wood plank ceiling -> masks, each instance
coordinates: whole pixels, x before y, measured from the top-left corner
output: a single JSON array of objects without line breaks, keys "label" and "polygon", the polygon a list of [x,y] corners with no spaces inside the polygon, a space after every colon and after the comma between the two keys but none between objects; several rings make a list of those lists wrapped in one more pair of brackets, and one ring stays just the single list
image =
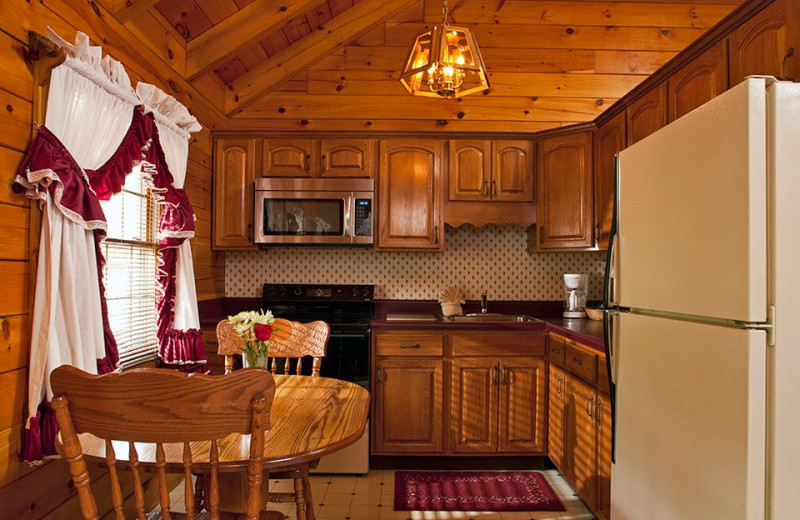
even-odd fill
[{"label": "wood plank ceiling", "polygon": [[450,0],[451,22],[469,27],[476,35],[490,75],[491,91],[455,101],[417,98],[406,93],[397,79],[408,49],[416,35],[442,19],[442,0],[103,0],[103,5],[159,54],[167,56],[172,66],[229,115],[227,128],[247,130],[494,131],[529,132],[591,120],[735,8],[741,0],[619,0],[612,2],[573,0]]}]

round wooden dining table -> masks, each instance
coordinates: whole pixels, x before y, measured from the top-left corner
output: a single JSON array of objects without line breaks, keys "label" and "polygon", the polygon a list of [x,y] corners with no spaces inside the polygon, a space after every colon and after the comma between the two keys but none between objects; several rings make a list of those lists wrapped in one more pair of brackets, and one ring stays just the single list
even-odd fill
[{"label": "round wooden dining table", "polygon": [[[266,433],[264,453],[264,466],[265,470],[314,460],[352,444],[364,434],[369,408],[369,391],[353,383],[331,378],[289,375],[275,375],[276,390],[270,413],[270,428]],[[246,467],[249,459],[250,435],[234,434],[219,439],[219,472],[238,471]],[[86,433],[79,435],[85,456],[105,462],[105,441]],[[183,444],[165,444],[164,448],[168,471],[183,472]],[[155,470],[156,458],[156,444],[136,443],[139,464],[146,469]],[[209,441],[191,443],[193,467],[201,471],[209,461]],[[128,443],[113,441],[117,464],[128,462]]]}]

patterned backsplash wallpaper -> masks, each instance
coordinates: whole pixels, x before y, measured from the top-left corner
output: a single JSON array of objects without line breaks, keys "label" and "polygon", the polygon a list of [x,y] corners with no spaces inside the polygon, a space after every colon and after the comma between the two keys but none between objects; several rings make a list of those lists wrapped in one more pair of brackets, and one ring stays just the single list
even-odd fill
[{"label": "patterned backsplash wallpaper", "polygon": [[314,249],[290,247],[277,247],[266,250],[227,252],[225,256],[226,284],[226,297],[260,297],[263,283],[375,284],[376,299],[421,300],[436,300],[444,287],[453,286],[460,288],[468,300],[477,300],[486,289],[490,300],[561,300],[563,296],[563,273],[588,273],[590,277],[589,299],[602,299],[605,252],[557,253],[531,254],[527,252],[528,232],[516,226],[500,227],[488,226],[478,229],[469,225],[456,228],[446,227],[446,245],[444,253],[396,252],[376,252],[371,249],[349,248]]}]

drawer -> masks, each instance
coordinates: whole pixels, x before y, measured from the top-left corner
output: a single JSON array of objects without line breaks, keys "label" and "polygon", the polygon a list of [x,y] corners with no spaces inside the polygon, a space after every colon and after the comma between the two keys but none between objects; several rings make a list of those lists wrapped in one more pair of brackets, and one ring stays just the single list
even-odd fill
[{"label": "drawer", "polygon": [[597,355],[582,349],[570,342],[566,342],[565,364],[568,371],[584,380],[588,383],[595,384],[597,371]]},{"label": "drawer", "polygon": [[565,359],[566,339],[560,336],[551,334],[549,338],[549,361],[563,368]]},{"label": "drawer", "polygon": [[413,332],[407,333],[397,332],[399,333],[385,333],[376,335],[375,340],[375,354],[378,356],[443,356],[443,334],[417,333]]},{"label": "drawer", "polygon": [[535,332],[528,333],[520,332],[478,332],[466,334],[454,334],[452,338],[453,356],[487,356],[510,355],[535,356],[545,356],[545,347],[546,337],[545,333]]}]

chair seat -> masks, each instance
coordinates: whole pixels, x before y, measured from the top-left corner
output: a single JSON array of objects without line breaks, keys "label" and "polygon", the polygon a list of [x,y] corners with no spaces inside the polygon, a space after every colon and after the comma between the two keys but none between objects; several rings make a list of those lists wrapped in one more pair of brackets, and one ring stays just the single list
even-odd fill
[{"label": "chair seat", "polygon": [[[283,513],[276,511],[261,511],[258,520],[284,520],[285,516]],[[219,520],[243,520],[247,517],[242,513],[236,513],[220,512]],[[210,520],[210,512],[204,511],[195,515],[195,520]],[[186,520],[187,515],[182,513],[170,513],[171,518],[174,520]],[[161,512],[148,514],[148,520],[162,520],[163,516]]]}]

